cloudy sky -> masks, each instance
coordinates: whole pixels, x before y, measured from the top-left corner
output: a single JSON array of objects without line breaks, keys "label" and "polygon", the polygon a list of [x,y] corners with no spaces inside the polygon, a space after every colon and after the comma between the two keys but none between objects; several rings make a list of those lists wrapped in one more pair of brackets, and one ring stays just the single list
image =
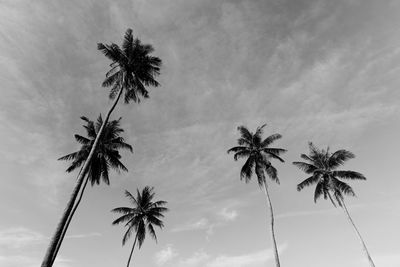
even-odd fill
[{"label": "cloudy sky", "polygon": [[74,133],[84,134],[80,117],[84,115],[93,119],[110,106],[107,89],[99,87],[110,62],[95,48],[98,42],[119,43],[128,27],[144,42],[152,44],[164,64],[159,79],[161,87],[150,90],[150,98],[140,104],[118,105],[113,118],[122,117],[125,138],[134,148],[134,154],[123,153],[123,160],[130,173],[112,174],[111,185],[89,187],[71,225],[55,267],[122,266],[126,263],[133,240],[122,248],[123,227],[110,225],[115,216],[109,210],[128,204],[123,190],[134,191],[147,185],[154,186],[158,198],[168,201],[170,210],[165,219],[165,228],[158,232],[158,244],[148,237],[140,251],[134,251],[132,264],[139,267],[250,267],[273,266],[265,197],[255,182],[245,184],[239,180],[240,162],[235,162],[225,151],[235,144],[238,134],[235,127],[246,124],[251,130],[267,122],[265,134],[281,133],[284,137],[275,144],[288,150],[284,164],[275,162],[282,185],[269,184],[276,215],[276,234],[283,266],[367,267],[360,244],[342,212],[324,201],[314,204],[312,188],[298,193],[294,187],[306,176],[290,164],[307,151],[307,141],[335,150],[345,148],[357,155],[344,168],[362,172],[369,180],[351,183],[358,197],[346,201],[377,266],[399,267],[400,182],[398,169],[400,142],[400,1],[350,0],[346,1],[308,0],[217,1],[207,0],[61,1],[30,1],[0,0],[0,181],[0,265],[4,267],[38,266],[75,183],[76,173],[66,174],[67,163],[55,159],[80,148],[73,138]]}]

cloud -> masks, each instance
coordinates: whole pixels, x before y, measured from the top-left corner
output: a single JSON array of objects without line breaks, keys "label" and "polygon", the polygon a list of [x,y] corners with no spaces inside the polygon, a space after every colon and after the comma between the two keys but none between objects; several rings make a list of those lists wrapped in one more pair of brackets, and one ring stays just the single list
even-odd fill
[{"label": "cloud", "polygon": [[[373,259],[375,263],[376,261],[377,266],[393,267],[397,267],[400,266],[400,255],[397,253],[384,253],[386,254],[381,254],[373,255]],[[365,259],[363,259],[362,261],[365,265],[369,262]]]},{"label": "cloud", "polygon": [[[267,249],[240,255],[218,255],[213,257],[207,253],[202,250],[197,251],[191,256],[187,258],[182,258],[178,261],[177,266],[182,267],[247,267],[257,267],[265,265],[266,262],[273,259],[274,257],[272,249]],[[280,255],[287,249],[288,245],[286,243],[278,248]]]},{"label": "cloud", "polygon": [[208,219],[204,218],[202,218],[197,221],[190,223],[184,224],[176,227],[171,230],[173,232],[181,232],[186,231],[197,230],[206,229],[210,227],[210,223]]},{"label": "cloud", "polygon": [[72,238],[70,239],[76,238],[74,239],[79,238],[96,237],[102,236],[102,234],[97,232],[92,232],[94,233],[82,234],[66,235],[65,238]]},{"label": "cloud", "polygon": [[219,216],[220,215],[222,216],[224,220],[229,221],[234,221],[238,216],[239,215],[237,211],[235,210],[229,210],[228,208],[224,208],[219,212]]},{"label": "cloud", "polygon": [[48,239],[45,236],[38,232],[22,227],[14,227],[16,228],[11,228],[0,231],[0,246],[3,246],[11,248],[16,249],[31,245],[39,244]]},{"label": "cloud", "polygon": [[[333,206],[333,208],[317,210],[297,211],[282,213],[275,215],[276,219],[293,218],[291,217],[306,216],[314,215],[327,214],[341,214],[342,212],[341,208],[340,207],[334,208]],[[354,204],[349,206],[348,205],[348,210],[353,210],[365,207],[367,205],[361,204]]]},{"label": "cloud", "polygon": [[[236,256],[230,256],[222,255],[217,257],[211,261],[207,263],[206,267],[238,267],[263,266],[264,263],[274,258],[272,249],[268,249],[266,250],[262,250],[242,255]],[[284,244],[278,248],[280,254],[287,249],[288,245]]]},{"label": "cloud", "polygon": [[[177,226],[170,231],[175,232],[179,232],[190,231],[205,230],[207,240],[214,232],[215,228],[223,226],[230,222],[233,222],[237,218],[239,214],[237,210],[231,209],[232,203],[226,207],[223,208],[218,211],[213,211],[213,214],[207,218],[203,217],[198,220]],[[239,203],[234,203],[237,204]]]},{"label": "cloud", "polygon": [[[20,266],[29,267],[36,267],[40,265],[42,259],[38,257],[33,257],[18,255],[0,255],[0,266],[11,267],[22,267]],[[69,267],[74,266],[71,264],[73,260],[66,259],[62,257],[58,256],[55,261],[53,266],[56,267]]]},{"label": "cloud", "polygon": [[190,267],[205,266],[204,264],[210,257],[210,255],[205,252],[201,250],[196,252],[190,257],[185,259],[181,259],[178,264],[179,267]]},{"label": "cloud", "polygon": [[171,244],[168,244],[167,247],[156,253],[156,264],[160,266],[164,265],[166,263],[174,258],[178,256],[178,254]]},{"label": "cloud", "polygon": [[[13,249],[19,249],[28,246],[36,245],[41,244],[47,242],[49,238],[42,234],[36,231],[23,227],[14,227],[6,229],[0,231],[0,246],[7,247]],[[85,238],[90,237],[101,236],[101,234],[96,232],[85,234],[80,234],[66,235],[65,238]]]}]

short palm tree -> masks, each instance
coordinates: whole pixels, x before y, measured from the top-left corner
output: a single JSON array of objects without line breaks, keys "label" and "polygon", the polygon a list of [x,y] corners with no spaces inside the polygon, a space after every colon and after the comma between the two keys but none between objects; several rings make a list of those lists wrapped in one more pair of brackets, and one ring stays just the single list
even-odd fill
[{"label": "short palm tree", "polygon": [[153,202],[154,195],[153,188],[146,186],[141,192],[138,190],[135,198],[129,191],[125,191],[125,194],[129,199],[133,207],[121,207],[113,209],[112,212],[123,214],[122,216],[115,220],[112,224],[114,225],[124,223],[128,228],[123,237],[122,244],[124,245],[134,232],[135,234],[135,239],[127,263],[127,267],[129,266],[134,249],[137,241],[140,248],[145,239],[146,231],[157,241],[157,238],[154,227],[156,226],[160,228],[164,226],[161,218],[164,217],[163,213],[169,210],[164,206],[168,203],[165,201],[157,201]]},{"label": "short palm tree", "polygon": [[[81,200],[88,181],[90,181],[92,185],[99,184],[101,180],[108,185],[109,183],[109,172],[111,168],[119,172],[121,170],[128,171],[126,167],[120,162],[121,156],[118,151],[121,149],[125,149],[133,152],[131,145],[127,144],[120,135],[124,130],[120,126],[120,119],[108,122],[100,138],[92,160],[89,166],[84,184],[80,193],[80,195],[73,208],[57,244],[55,255],[57,254],[72,218]],[[76,141],[81,144],[81,148],[77,151],[59,158],[59,160],[72,160],[71,164],[66,171],[71,172],[80,167],[84,163],[87,158],[96,137],[103,122],[101,115],[100,115],[95,123],[84,116],[80,118],[87,124],[83,126],[87,133],[87,137],[75,134]],[[54,256],[52,260],[54,262],[55,258]]]},{"label": "short palm tree", "polygon": [[344,202],[344,195],[355,196],[355,194],[351,186],[340,180],[366,180],[365,176],[358,172],[347,170],[336,170],[347,161],[355,157],[355,155],[349,151],[345,150],[339,150],[333,153],[329,153],[329,146],[326,150],[315,147],[310,141],[309,146],[310,151],[309,155],[301,154],[301,158],[306,162],[293,162],[293,164],[306,173],[311,176],[296,186],[298,191],[300,191],[305,187],[316,184],[314,196],[314,202],[323,195],[325,200],[329,198],[334,206],[338,205],[343,208],[359,239],[367,256],[369,262],[372,267],[375,266],[373,261],[362,238],[351,217]]},{"label": "short palm tree", "polygon": [[285,149],[269,147],[274,141],[283,137],[279,134],[274,134],[268,137],[263,140],[262,138],[263,128],[267,125],[265,124],[257,128],[255,133],[250,132],[245,126],[239,126],[238,130],[241,136],[238,140],[238,146],[232,148],[227,151],[229,153],[234,152],[234,160],[238,160],[240,158],[245,158],[247,159],[240,172],[240,178],[245,180],[246,183],[250,181],[254,171],[257,177],[259,186],[263,188],[267,198],[267,203],[269,208],[271,220],[271,233],[274,251],[276,266],[279,267],[280,265],[279,257],[275,238],[274,227],[274,218],[271,200],[268,192],[268,188],[265,173],[274,181],[279,184],[279,181],[276,168],[271,164],[270,159],[276,159],[284,163],[284,160],[279,156],[286,151]]},{"label": "short palm tree", "polygon": [[[105,87],[111,87],[110,98],[114,100],[98,132],[98,137],[102,134],[104,128],[107,123],[121,96],[124,92],[124,97],[125,103],[134,102],[140,102],[141,98],[148,98],[149,96],[146,86],[152,86],[156,87],[160,84],[154,79],[160,74],[161,60],[157,57],[150,55],[154,50],[152,46],[148,44],[142,44],[140,40],[133,37],[132,29],[128,29],[125,34],[121,49],[117,44],[108,45],[99,43],[98,48],[107,58],[111,60],[110,69],[106,74],[106,78],[102,84]],[[46,254],[42,263],[41,267],[51,267],[53,259],[57,256],[55,253],[57,245],[57,241],[61,235],[82,185],[84,180],[84,175],[89,167],[96,148],[100,139],[96,138],[78,176],[76,184],[54,234],[47,249]]]}]

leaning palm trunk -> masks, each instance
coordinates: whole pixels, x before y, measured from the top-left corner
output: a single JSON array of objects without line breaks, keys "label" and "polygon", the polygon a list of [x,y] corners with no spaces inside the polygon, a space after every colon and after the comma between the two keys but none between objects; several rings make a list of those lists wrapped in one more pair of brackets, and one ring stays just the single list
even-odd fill
[{"label": "leaning palm trunk", "polygon": [[347,216],[348,219],[352,225],[363,247],[364,252],[365,252],[371,267],[375,267],[375,265],[369,253],[365,243],[362,238],[361,235],[355,225],[350,215],[344,202],[343,197],[341,200],[340,198],[340,203]]},{"label": "leaning palm trunk", "polygon": [[72,210],[77,196],[81,188],[86,173],[93,155],[98,143],[103,130],[108,121],[110,116],[112,112],[115,108],[123,91],[122,87],[119,92],[117,97],[116,97],[112,106],[108,112],[98,132],[87,159],[84,164],[82,168],[81,172],[78,176],[76,185],[72,193],[69,201],[65,209],[60,221],[57,226],[56,231],[53,236],[51,240],[45,256],[43,261],[41,267],[51,267],[53,262],[57,255],[56,253],[57,245],[61,237],[70,214]]},{"label": "leaning palm trunk", "polygon": [[53,265],[55,260],[64,238],[68,228],[73,216],[76,211],[78,206],[79,206],[81,200],[85,189],[89,180],[89,177],[87,176],[86,175],[86,179],[81,191],[78,199],[75,204],[65,225],[63,231],[57,244],[57,246],[54,253],[52,261],[51,260],[51,265]]},{"label": "leaning palm trunk", "polygon": [[131,259],[134,249],[137,239],[137,233],[131,250],[129,258],[128,257],[127,267],[129,267]]},{"label": "leaning palm trunk", "polygon": [[270,212],[271,222],[271,232],[273,247],[275,259],[276,267],[280,267],[280,263],[279,258],[278,251],[275,238],[274,229],[274,218],[272,205],[268,191],[266,182],[264,180],[264,190],[267,197],[267,201]]}]

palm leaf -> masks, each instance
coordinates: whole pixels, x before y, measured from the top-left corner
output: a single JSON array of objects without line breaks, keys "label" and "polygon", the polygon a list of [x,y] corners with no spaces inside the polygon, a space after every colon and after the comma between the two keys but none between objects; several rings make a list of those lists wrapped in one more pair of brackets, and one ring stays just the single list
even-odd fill
[{"label": "palm leaf", "polygon": [[309,174],[313,173],[317,170],[319,169],[315,166],[311,164],[303,162],[293,162],[293,166],[294,165],[305,172],[305,173]]},{"label": "palm leaf", "polygon": [[245,164],[242,167],[240,174],[240,178],[241,180],[244,179],[247,184],[250,181],[252,174],[255,163],[255,158],[252,156],[251,156],[246,160]]},{"label": "palm leaf", "polygon": [[342,149],[337,151],[331,155],[328,161],[328,164],[330,168],[334,169],[342,165],[348,160],[354,158],[355,156],[352,152],[345,150]]},{"label": "palm leaf", "polygon": [[362,174],[358,172],[352,171],[345,171],[341,170],[343,171],[334,171],[332,172],[333,176],[344,179],[349,179],[354,180],[358,179],[359,180],[366,180],[366,177]]},{"label": "palm leaf", "polygon": [[275,134],[271,135],[264,139],[261,143],[261,147],[266,147],[273,143],[274,141],[279,139],[283,137],[282,136],[281,134]]},{"label": "palm leaf", "polygon": [[314,175],[306,179],[302,182],[297,185],[297,191],[301,191],[303,188],[314,184],[318,182],[319,180],[319,179],[318,175]]}]

